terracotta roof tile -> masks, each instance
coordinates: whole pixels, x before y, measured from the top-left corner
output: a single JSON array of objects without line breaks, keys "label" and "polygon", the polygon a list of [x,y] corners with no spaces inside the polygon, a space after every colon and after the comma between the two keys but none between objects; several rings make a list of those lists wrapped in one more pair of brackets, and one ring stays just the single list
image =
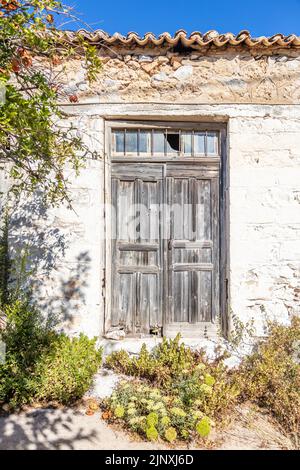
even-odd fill
[{"label": "terracotta roof tile", "polygon": [[216,31],[212,30],[203,34],[197,30],[189,35],[183,30],[178,30],[173,36],[169,33],[165,32],[157,36],[154,33],[148,32],[143,37],[134,32],[130,32],[125,36],[118,33],[111,35],[101,30],[97,30],[93,32],[89,32],[85,30],[80,30],[76,32],[66,31],[61,36],[73,41],[78,33],[93,43],[97,44],[133,46],[138,46],[142,47],[151,46],[175,46],[179,43],[186,47],[190,47],[199,48],[211,45],[218,47],[228,45],[233,46],[244,45],[250,48],[255,47],[261,47],[265,48],[272,47],[300,47],[300,36],[293,34],[286,36],[282,34],[276,34],[270,37],[260,36],[262,37],[252,37],[248,31],[244,30],[235,35],[231,33],[220,34]]}]

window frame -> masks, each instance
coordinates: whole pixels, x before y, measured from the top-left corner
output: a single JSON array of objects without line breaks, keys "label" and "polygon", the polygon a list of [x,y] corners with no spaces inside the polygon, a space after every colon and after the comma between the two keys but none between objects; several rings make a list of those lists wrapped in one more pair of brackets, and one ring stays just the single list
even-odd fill
[{"label": "window frame", "polygon": [[[124,121],[110,122],[109,131],[109,151],[112,161],[120,162],[131,161],[173,161],[173,160],[185,162],[198,161],[215,162],[220,160],[221,156],[221,131],[225,128],[221,123],[194,122],[177,122],[137,121]],[[151,145],[150,151],[141,153],[139,151],[135,152],[126,152],[126,143],[124,146],[124,152],[118,152],[114,151],[114,131],[122,130],[129,131],[136,129],[138,132],[143,131],[150,131]],[[163,152],[153,152],[153,135],[155,131],[162,131],[166,133],[170,130],[173,134],[176,130],[179,134],[179,151],[174,151],[174,153],[166,153],[166,144]],[[206,132],[204,153],[194,153],[193,147],[190,155],[183,152],[183,146],[182,135],[187,132],[193,132],[191,133]],[[217,132],[217,152],[213,154],[207,153],[207,136],[211,132]],[[124,136],[124,144],[126,141],[126,136]],[[193,146],[193,138],[192,140],[192,148]]]}]

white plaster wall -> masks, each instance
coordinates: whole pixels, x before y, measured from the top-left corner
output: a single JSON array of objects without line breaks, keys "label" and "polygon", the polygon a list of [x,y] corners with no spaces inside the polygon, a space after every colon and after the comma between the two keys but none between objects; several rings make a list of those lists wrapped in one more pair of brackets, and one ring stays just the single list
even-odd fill
[{"label": "white plaster wall", "polygon": [[77,334],[82,331],[90,337],[102,335],[104,325],[104,300],[102,288],[105,264],[105,227],[103,206],[104,200],[104,163],[103,159],[104,133],[104,122],[99,115],[86,117],[82,114],[75,118],[79,126],[78,132],[94,155],[95,159],[88,158],[86,167],[81,170],[78,177],[70,172],[72,206],[71,210],[63,206],[51,209],[49,213],[53,225],[66,236],[66,244],[65,251],[59,260],[54,271],[50,272],[51,279],[45,279],[45,293],[48,298],[56,297],[58,288],[57,311],[62,307],[66,314],[62,325],[70,334]]},{"label": "white plaster wall", "polygon": [[104,232],[103,201],[103,160],[89,160],[87,166],[82,170],[79,177],[73,178],[72,189],[72,210],[63,207],[52,209],[49,213],[52,223],[60,232],[65,234],[66,240],[66,246],[64,254],[57,261],[55,270],[50,274],[51,280],[45,278],[45,286],[50,286],[44,291],[47,297],[57,296],[57,310],[62,306],[67,315],[65,319],[65,328],[71,333],[85,332],[89,337],[101,335],[103,328],[103,309],[102,282],[104,275]]},{"label": "white plaster wall", "polygon": [[[35,225],[42,229],[46,226],[63,233],[67,240],[64,252],[60,252],[52,270],[39,276],[43,301],[56,298],[58,308],[63,304],[70,317],[65,319],[65,328],[72,333],[84,332],[91,336],[101,335],[104,319],[104,300],[101,287],[105,264],[104,222],[102,207],[104,200],[104,118],[165,119],[199,121],[210,121],[215,120],[228,123],[229,197],[230,201],[229,266],[230,306],[233,313],[243,321],[254,318],[260,334],[266,318],[271,318],[286,322],[292,313],[300,314],[300,108],[295,105],[219,105],[150,103],[136,104],[96,102],[90,99],[88,104],[64,106],[67,112],[80,122],[81,133],[97,155],[97,160],[90,160],[78,178],[73,179],[72,187],[74,212],[63,207],[48,210],[46,218],[36,217]],[[106,287],[106,299],[109,304],[110,288],[109,282]]]},{"label": "white plaster wall", "polygon": [[230,197],[230,267],[231,309],[244,322],[254,317],[258,332],[262,332],[266,318],[287,322],[291,314],[300,314],[300,119],[287,110],[283,113],[275,106],[262,117],[235,117],[230,119],[229,126]]}]

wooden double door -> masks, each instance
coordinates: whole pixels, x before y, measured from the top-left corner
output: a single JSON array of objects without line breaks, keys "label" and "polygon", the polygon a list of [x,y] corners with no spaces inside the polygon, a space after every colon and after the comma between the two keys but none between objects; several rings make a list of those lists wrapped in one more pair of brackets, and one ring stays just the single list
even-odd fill
[{"label": "wooden double door", "polygon": [[126,163],[112,163],[112,180],[111,184],[113,212],[112,259],[112,302],[111,325],[123,327],[127,334],[149,333],[158,330],[167,335],[173,335],[180,332],[188,336],[200,335],[206,330],[214,330],[219,311],[219,165],[168,163]]}]

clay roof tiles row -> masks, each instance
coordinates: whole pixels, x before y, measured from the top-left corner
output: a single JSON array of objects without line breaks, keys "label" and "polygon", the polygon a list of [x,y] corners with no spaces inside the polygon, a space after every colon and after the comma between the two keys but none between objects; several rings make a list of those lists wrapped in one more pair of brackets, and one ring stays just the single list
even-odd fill
[{"label": "clay roof tiles row", "polygon": [[193,47],[198,48],[210,46],[222,47],[223,46],[236,46],[243,45],[250,48],[255,47],[261,47],[265,48],[272,47],[295,47],[300,46],[300,36],[293,34],[286,36],[282,34],[278,34],[268,37],[263,36],[259,37],[252,37],[248,31],[244,30],[235,35],[231,33],[220,34],[216,31],[212,30],[203,34],[198,31],[193,32],[189,35],[186,31],[182,30],[177,31],[173,36],[167,32],[157,35],[151,32],[147,33],[143,36],[131,31],[125,36],[118,33],[111,35],[101,30],[91,32],[84,30],[80,30],[76,32],[66,31],[62,35],[70,40],[74,40],[77,33],[93,43],[101,45],[102,44],[112,46],[117,45],[146,47],[147,46],[175,46],[180,44],[186,47]]}]

